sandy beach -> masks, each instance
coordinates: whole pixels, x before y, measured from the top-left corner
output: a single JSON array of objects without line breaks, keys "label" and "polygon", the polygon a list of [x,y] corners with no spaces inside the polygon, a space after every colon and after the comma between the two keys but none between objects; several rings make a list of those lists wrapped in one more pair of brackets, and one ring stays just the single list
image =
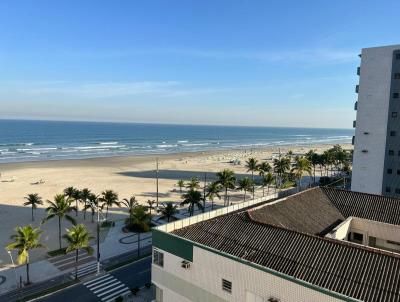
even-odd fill
[{"label": "sandy beach", "polygon": [[[187,180],[195,176],[202,180],[206,171],[208,180],[211,180],[215,173],[226,168],[232,169],[239,175],[248,174],[244,165],[246,159],[250,157],[270,161],[280,153],[284,154],[290,149],[296,154],[302,154],[311,149],[321,152],[331,147],[333,145],[317,145],[304,147],[277,147],[253,150],[232,150],[208,152],[184,153],[155,156],[134,156],[55,161],[0,164],[1,176],[0,181],[0,246],[4,247],[9,240],[15,226],[30,224],[38,225],[40,220],[46,216],[44,210],[46,203],[35,212],[35,222],[31,223],[31,208],[23,206],[24,198],[28,193],[37,193],[45,200],[53,198],[55,194],[62,193],[63,189],[69,186],[80,188],[88,188],[98,195],[107,188],[116,191],[121,199],[135,195],[139,202],[144,203],[149,199],[156,199],[156,157],[159,161],[159,202],[180,200],[179,188],[175,185],[179,179]],[[45,245],[51,250],[57,248],[57,233],[56,220],[49,222],[42,226],[44,232],[42,238]],[[121,220],[126,214],[126,209],[122,208],[112,210],[112,218]],[[10,262],[7,254],[2,247],[0,251],[0,267]],[[43,258],[46,251],[33,251],[32,260]],[[87,218],[86,223],[91,230],[95,230],[95,225]],[[240,166],[230,163],[231,159],[241,161]],[[342,145],[346,149],[351,149],[352,145]],[[82,214],[79,213],[78,221],[82,221]],[[69,227],[69,223],[64,223],[63,228]],[[41,180],[45,183],[33,184]],[[236,195],[242,196],[239,191]]]}]

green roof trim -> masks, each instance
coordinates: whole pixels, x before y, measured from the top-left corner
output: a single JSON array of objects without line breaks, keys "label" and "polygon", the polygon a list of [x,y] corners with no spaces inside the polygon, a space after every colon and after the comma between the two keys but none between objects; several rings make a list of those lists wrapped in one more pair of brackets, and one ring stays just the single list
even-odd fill
[{"label": "green roof trim", "polygon": [[153,246],[180,257],[188,261],[193,262],[193,242],[187,240],[183,240],[183,238],[173,235],[174,234],[164,232],[153,228],[152,231],[152,242]]}]

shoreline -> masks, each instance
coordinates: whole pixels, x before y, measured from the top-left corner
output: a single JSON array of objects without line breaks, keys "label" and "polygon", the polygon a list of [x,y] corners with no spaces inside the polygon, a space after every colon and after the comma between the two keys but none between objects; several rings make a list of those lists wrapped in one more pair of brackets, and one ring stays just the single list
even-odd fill
[{"label": "shoreline", "polygon": [[89,166],[91,162],[94,166],[98,166],[98,162],[110,164],[116,164],[130,160],[134,160],[138,163],[141,163],[153,161],[155,162],[157,158],[160,160],[165,160],[176,159],[177,157],[190,158],[201,156],[209,156],[228,153],[226,152],[247,152],[250,154],[260,152],[266,152],[280,149],[285,150],[289,149],[302,148],[311,149],[325,147],[331,147],[335,145],[345,146],[345,149],[351,149],[354,147],[349,143],[320,143],[316,144],[303,144],[281,145],[247,148],[232,148],[208,150],[201,150],[181,152],[176,152],[152,154],[132,154],[126,155],[104,156],[81,158],[57,159],[37,160],[31,161],[9,162],[0,163],[0,173],[4,171],[25,168],[36,168],[53,166],[60,167],[69,167],[80,164],[80,165]]}]

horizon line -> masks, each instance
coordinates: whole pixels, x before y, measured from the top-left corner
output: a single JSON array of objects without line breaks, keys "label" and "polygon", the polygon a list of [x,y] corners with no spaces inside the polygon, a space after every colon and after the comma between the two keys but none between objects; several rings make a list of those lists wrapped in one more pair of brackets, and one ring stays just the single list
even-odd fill
[{"label": "horizon line", "polygon": [[121,121],[107,121],[85,120],[61,120],[47,119],[25,118],[1,118],[0,116],[0,121],[26,121],[49,122],[55,122],[78,123],[92,123],[115,124],[128,124],[147,125],[151,125],[182,126],[194,126],[217,127],[236,127],[259,128],[281,128],[304,129],[325,129],[348,130],[353,130],[353,128],[348,128],[326,127],[318,127],[296,126],[277,126],[247,125],[243,125],[223,124],[225,125],[217,124],[200,124],[178,123],[174,123],[152,122],[143,122]]}]

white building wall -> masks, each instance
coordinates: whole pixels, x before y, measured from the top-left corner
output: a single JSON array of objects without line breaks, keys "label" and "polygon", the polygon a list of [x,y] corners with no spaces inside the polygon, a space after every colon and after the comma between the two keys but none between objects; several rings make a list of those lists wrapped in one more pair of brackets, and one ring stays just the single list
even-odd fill
[{"label": "white building wall", "polygon": [[[181,268],[181,263],[182,259],[170,253],[164,252],[164,269],[153,264],[152,269],[152,280],[157,286],[163,290],[163,302],[194,302],[205,301],[209,302],[218,301],[246,302],[246,291],[253,293],[264,298],[264,301],[271,297],[279,298],[281,302],[336,302],[341,300],[271,274],[200,248],[194,246],[193,257],[193,262],[189,270]],[[232,282],[232,294],[228,293],[222,290],[222,278]]]},{"label": "white building wall", "polygon": [[364,235],[363,244],[365,245],[369,245],[369,237],[375,237],[377,240],[377,246],[394,250],[400,250],[400,246],[386,242],[388,241],[392,241],[400,243],[400,226],[378,222],[360,218],[354,217],[351,221],[351,232],[355,232],[360,233]]},{"label": "white building wall", "polygon": [[[384,167],[387,126],[391,78],[393,51],[400,48],[400,45],[382,47],[368,48],[362,50],[359,87],[354,150],[352,181],[352,185],[351,189],[354,191],[376,194],[382,194],[382,187]],[[368,150],[367,154],[361,151]]]}]

